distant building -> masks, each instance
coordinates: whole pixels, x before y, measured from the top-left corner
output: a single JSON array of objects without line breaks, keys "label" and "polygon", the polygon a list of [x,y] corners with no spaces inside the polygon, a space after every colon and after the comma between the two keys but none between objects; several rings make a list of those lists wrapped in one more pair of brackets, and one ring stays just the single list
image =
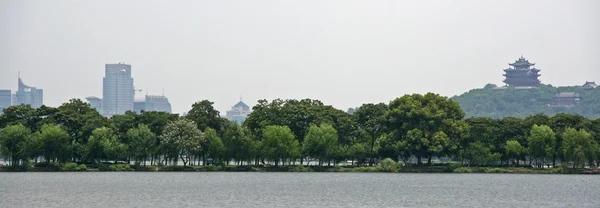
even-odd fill
[{"label": "distant building", "polygon": [[513,63],[508,64],[514,68],[510,67],[504,70],[506,74],[503,74],[506,78],[503,82],[510,86],[519,87],[536,87],[541,83],[538,78],[540,76],[539,72],[540,70],[533,67],[536,63],[531,63],[526,59],[522,56]]},{"label": "distant building", "polygon": [[141,113],[141,111],[145,111],[146,107],[146,105],[145,100],[137,100],[139,101],[134,101],[134,108],[133,112],[134,111],[137,113]]},{"label": "distant building", "polygon": [[226,118],[231,121],[235,122],[239,124],[242,124],[250,113],[251,113],[251,108],[247,105],[242,101],[241,101],[236,104],[230,110],[226,112]]},{"label": "distant building", "polygon": [[24,84],[21,78],[19,76],[18,81],[18,89],[15,94],[13,102],[16,105],[20,105],[22,104],[29,105],[33,108],[38,108],[42,106],[43,104],[43,91],[42,89],[38,89],[35,87],[28,86]]},{"label": "distant building", "polygon": [[594,82],[587,82],[586,80],[586,83],[582,85],[582,88],[586,90],[589,90],[596,89],[598,85]]},{"label": "distant building", "polygon": [[1,115],[3,111],[6,107],[7,108],[12,105],[12,95],[13,97],[11,90],[0,90],[0,113]]},{"label": "distant building", "polygon": [[552,107],[557,108],[568,108],[573,106],[579,103],[580,99],[580,95],[578,93],[572,92],[560,92],[553,97],[552,102]]},{"label": "distant building", "polygon": [[119,114],[123,114],[127,111],[132,111],[134,106],[134,90],[133,79],[131,76],[131,66],[123,63],[116,64],[105,64],[105,76],[103,79],[103,88],[102,111],[104,116],[110,116]]},{"label": "distant building", "polygon": [[93,97],[86,97],[86,99],[89,103],[92,108],[96,109],[97,112],[101,113],[103,112],[102,107],[102,99],[97,97],[91,96]]},{"label": "distant building", "polygon": [[141,113],[141,111],[148,111],[165,112],[170,113],[172,112],[171,107],[171,105],[167,97],[160,95],[146,95],[144,100],[142,101],[138,101],[134,102],[134,111],[138,113]]}]

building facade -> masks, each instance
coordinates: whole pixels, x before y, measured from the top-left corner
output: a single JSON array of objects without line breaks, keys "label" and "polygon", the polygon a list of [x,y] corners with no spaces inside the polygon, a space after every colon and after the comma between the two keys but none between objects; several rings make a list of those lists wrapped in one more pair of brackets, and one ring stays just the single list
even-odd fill
[{"label": "building facade", "polygon": [[1,115],[3,111],[6,107],[7,108],[12,105],[12,95],[13,97],[11,90],[0,90],[0,113]]},{"label": "building facade", "polygon": [[504,70],[505,74],[502,75],[506,77],[503,82],[510,86],[517,87],[536,87],[542,82],[538,79],[540,70],[534,67],[535,63],[531,63],[526,59],[522,56],[513,63],[509,63],[510,67]]},{"label": "building facade", "polygon": [[246,105],[242,100],[235,105],[230,110],[226,112],[226,118],[231,121],[235,122],[239,124],[242,124],[251,112],[250,106]]},{"label": "building facade", "polygon": [[568,108],[577,105],[580,101],[580,96],[578,93],[572,92],[561,92],[553,96],[552,103],[552,107],[556,109],[557,108]]},{"label": "building facade", "polygon": [[13,102],[14,105],[29,105],[33,108],[38,108],[42,106],[43,104],[43,90],[41,89],[37,89],[36,87],[32,87],[27,85],[23,83],[22,79],[19,76],[18,81],[18,89],[15,94]]},{"label": "building facade", "polygon": [[105,76],[103,79],[103,89],[102,110],[102,114],[109,117],[113,115],[123,114],[127,111],[132,111],[134,108],[134,90],[133,79],[131,75],[131,65],[121,63],[116,64],[105,64]]},{"label": "building facade", "polygon": [[101,114],[102,114],[103,110],[102,109],[102,99],[97,97],[91,96],[93,97],[86,97],[86,99],[92,108],[97,109],[95,110]]},{"label": "building facade", "polygon": [[171,105],[167,97],[160,95],[146,95],[144,100],[142,101],[138,101],[134,102],[134,111],[138,113],[141,113],[141,111],[150,111],[163,112],[172,113],[171,106]]}]

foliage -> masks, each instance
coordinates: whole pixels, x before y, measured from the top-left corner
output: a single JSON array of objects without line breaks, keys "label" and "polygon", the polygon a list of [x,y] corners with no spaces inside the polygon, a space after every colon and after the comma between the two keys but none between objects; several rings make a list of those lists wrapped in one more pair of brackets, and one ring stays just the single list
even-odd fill
[{"label": "foliage", "polygon": [[[467,117],[488,117],[498,119],[504,117],[524,117],[537,114],[554,115],[560,113],[578,114],[593,119],[600,117],[600,90],[585,90],[580,87],[554,87],[550,85],[541,85],[537,88],[526,90],[517,90],[511,87],[504,90],[496,90],[494,85],[489,84],[481,89],[474,89],[461,95],[451,98],[459,103],[461,107],[465,112]],[[570,108],[554,108],[550,106],[552,103],[552,97],[560,92],[575,92],[580,94],[581,100],[579,104]]]},{"label": "foliage", "polygon": [[403,96],[390,102],[389,106],[390,110],[386,113],[385,117],[392,135],[398,142],[398,148],[402,149],[401,151],[414,153],[420,166],[423,157],[428,157],[440,155],[445,148],[454,148],[450,145],[456,142],[451,142],[445,131],[448,123],[462,119],[464,114],[457,103],[445,97],[432,93],[428,93],[424,95],[416,94]]},{"label": "foliage", "polygon": [[18,166],[21,163],[29,162],[29,157],[32,151],[32,139],[30,130],[20,123],[15,125],[11,125],[4,128],[0,132],[0,153],[8,158],[14,168]]},{"label": "foliage", "polygon": [[289,160],[297,158],[300,154],[299,149],[299,145],[298,141],[294,139],[294,135],[291,131],[287,126],[267,126],[264,130],[263,134],[264,136],[261,142],[260,151],[264,158],[269,160],[274,161],[276,166],[280,164],[279,162],[284,163]]},{"label": "foliage", "polygon": [[529,153],[532,157],[536,159],[537,164],[538,168],[540,165],[538,160],[543,162],[549,160],[551,160],[554,153],[556,138],[554,131],[548,126],[544,125],[539,126],[536,124],[534,124],[530,132],[530,136],[528,141],[529,149]]},{"label": "foliage", "polygon": [[51,161],[64,162],[70,159],[71,155],[72,147],[71,143],[72,139],[66,131],[60,127],[53,124],[44,124],[41,128],[41,132],[36,135],[37,139],[38,139],[40,151],[48,163]]},{"label": "foliage", "polygon": [[309,131],[304,140],[302,148],[304,155],[320,159],[319,160],[319,164],[322,164],[322,162],[332,160],[336,153],[336,148],[338,144],[338,140],[337,131],[330,125],[325,124],[320,126],[311,125]]},{"label": "foliage", "polygon": [[562,148],[565,159],[569,161],[573,162],[573,168],[578,167],[584,167],[586,163],[591,164],[598,156],[599,150],[598,143],[591,139],[591,134],[586,131],[582,129],[578,131],[572,128],[567,128],[563,134],[563,144]]},{"label": "foliage", "polygon": [[131,155],[135,157],[136,159],[146,161],[147,158],[156,153],[157,149],[156,145],[157,143],[155,134],[150,130],[148,126],[142,124],[135,128],[131,128],[128,130],[126,135],[128,139],[130,146]]},{"label": "foliage", "polygon": [[[201,101],[194,104],[186,117],[162,112],[128,112],[108,118],[103,117],[86,103],[74,99],[56,108],[43,106],[37,110],[25,105],[8,107],[0,117],[0,153],[12,165],[11,170],[30,170],[35,167],[59,170],[85,170],[85,163],[102,171],[131,170],[120,162],[130,164],[135,159],[135,170],[159,170],[204,171],[210,170],[239,171],[255,170],[260,171],[395,171],[399,160],[407,166],[398,171],[411,172],[451,172],[465,165],[493,167],[522,166],[528,163],[538,167],[554,162],[573,167],[593,167],[600,155],[600,119],[592,120],[580,115],[561,113],[551,116],[536,114],[523,118],[519,116],[496,119],[484,117],[464,118],[464,113],[455,101],[433,93],[406,95],[384,104],[364,104],[349,114],[313,99],[260,101],[242,126],[220,117],[210,101]],[[519,172],[519,169],[468,169],[477,172]],[[415,163],[421,165],[424,158],[431,166],[410,166]],[[585,171],[565,169],[565,173]],[[150,167],[146,168],[146,161],[150,161]],[[323,162],[334,167],[324,167]],[[183,162],[184,167],[178,166],[179,162]],[[376,167],[361,167],[370,164]]]},{"label": "foliage", "polygon": [[400,169],[399,163],[398,165],[397,162],[389,158],[385,158],[379,162],[380,164],[381,171],[386,172],[398,172]]},{"label": "foliage", "polygon": [[168,152],[169,156],[172,158],[181,157],[185,167],[189,161],[189,157],[193,154],[194,151],[200,150],[201,144],[205,139],[204,135],[196,126],[195,122],[182,118],[178,119],[178,120],[168,123],[163,132],[163,135],[160,136],[161,146],[163,150]]}]

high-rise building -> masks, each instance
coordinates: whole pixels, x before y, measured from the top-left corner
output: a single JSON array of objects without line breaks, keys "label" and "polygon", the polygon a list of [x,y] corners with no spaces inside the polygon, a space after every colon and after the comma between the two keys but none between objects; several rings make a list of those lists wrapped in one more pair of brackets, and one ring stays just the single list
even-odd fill
[{"label": "high-rise building", "polygon": [[235,122],[239,124],[242,124],[250,113],[251,113],[251,111],[250,107],[240,100],[237,104],[233,106],[230,110],[226,112],[226,118],[231,121]]},{"label": "high-rise building", "polygon": [[105,64],[105,76],[103,79],[103,88],[102,111],[104,116],[110,116],[119,114],[123,114],[127,111],[133,110],[134,100],[134,90],[133,79],[131,76],[131,66],[123,63],[116,64]]},{"label": "high-rise building", "polygon": [[7,108],[12,105],[12,96],[11,90],[0,90],[0,113],[1,115],[3,111],[6,107]]},{"label": "high-rise building", "polygon": [[102,99],[97,97],[92,96],[90,97],[86,97],[86,99],[89,103],[92,108],[96,109],[96,111],[102,114]]},{"label": "high-rise building", "polygon": [[151,111],[164,112],[171,113],[171,105],[167,97],[160,95],[145,95],[145,100],[141,101],[138,101],[134,102],[134,111],[135,111],[139,113],[142,111]]},{"label": "high-rise building", "polygon": [[29,105],[33,108],[38,108],[42,106],[43,104],[43,90],[28,86],[24,84],[20,77],[18,79],[18,89],[16,92],[13,103],[16,105],[20,105],[22,104]]}]

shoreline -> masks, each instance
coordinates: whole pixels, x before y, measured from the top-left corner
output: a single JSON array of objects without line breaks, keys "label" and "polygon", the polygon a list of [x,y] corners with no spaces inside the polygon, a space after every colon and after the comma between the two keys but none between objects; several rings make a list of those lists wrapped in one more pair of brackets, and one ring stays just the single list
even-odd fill
[{"label": "shoreline", "polygon": [[420,173],[425,174],[430,173],[467,174],[471,173],[482,174],[488,173],[493,174],[600,174],[600,169],[567,169],[562,167],[554,168],[507,167],[465,167],[461,166],[457,167],[445,166],[415,166],[403,167],[397,170],[388,170],[384,169],[380,166],[364,166],[352,167],[330,166],[281,166],[277,167],[249,166],[216,166],[216,165],[202,166],[139,166],[124,164],[108,164],[101,167],[96,167],[92,164],[89,168],[85,166],[65,167],[36,167],[27,170],[19,169],[15,170],[10,167],[5,166],[0,168],[0,172],[325,172],[338,173],[342,172],[379,173]]}]

